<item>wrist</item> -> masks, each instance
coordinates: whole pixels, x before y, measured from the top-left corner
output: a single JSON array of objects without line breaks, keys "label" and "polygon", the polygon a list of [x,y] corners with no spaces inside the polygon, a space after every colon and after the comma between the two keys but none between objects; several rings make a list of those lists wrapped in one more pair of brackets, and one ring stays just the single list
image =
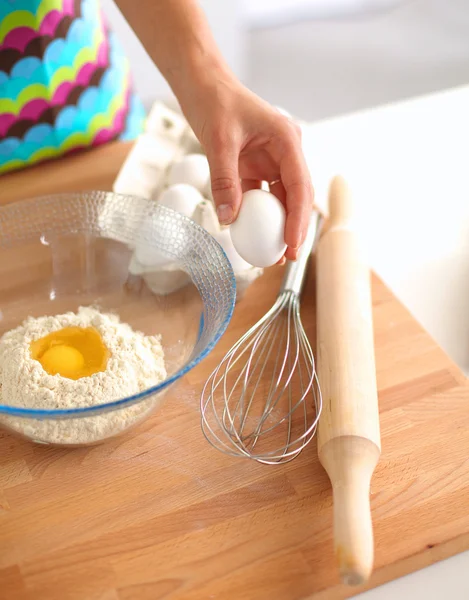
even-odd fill
[{"label": "wrist", "polygon": [[213,53],[202,50],[196,50],[187,54],[187,59],[182,68],[172,74],[168,79],[172,89],[179,101],[183,110],[188,109],[195,104],[213,96],[221,86],[228,86],[235,81],[235,77],[222,57],[216,52]]}]

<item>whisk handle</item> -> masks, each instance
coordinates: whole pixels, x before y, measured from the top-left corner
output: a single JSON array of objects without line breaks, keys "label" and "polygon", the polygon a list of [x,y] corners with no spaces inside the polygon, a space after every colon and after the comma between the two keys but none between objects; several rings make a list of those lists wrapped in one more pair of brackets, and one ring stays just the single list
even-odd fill
[{"label": "whisk handle", "polygon": [[319,212],[315,212],[312,217],[305,240],[300,249],[298,257],[296,261],[288,261],[285,269],[285,273],[280,292],[291,291],[299,296],[301,292],[304,281],[309,258],[318,241],[323,219]]}]

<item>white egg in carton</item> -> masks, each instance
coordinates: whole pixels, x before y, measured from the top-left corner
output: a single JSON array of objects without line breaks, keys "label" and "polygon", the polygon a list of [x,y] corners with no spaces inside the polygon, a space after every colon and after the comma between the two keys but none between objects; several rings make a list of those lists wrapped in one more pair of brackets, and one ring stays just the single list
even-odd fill
[{"label": "white egg in carton", "polygon": [[[229,228],[220,226],[211,195],[209,163],[195,135],[183,116],[158,101],[153,106],[147,119],[145,132],[137,138],[113,185],[114,192],[153,200],[192,219],[214,237],[223,248],[231,263],[237,283],[237,298],[239,299],[252,282],[262,275],[263,270],[248,263],[238,254],[232,243]],[[156,294],[170,294],[188,283],[189,278],[176,264],[148,249],[143,240],[147,237],[141,229],[149,226],[141,222],[137,228],[129,271],[134,275],[140,275]],[[119,229],[119,222],[113,222],[113,238]],[[116,214],[115,219],[126,218]]]}]

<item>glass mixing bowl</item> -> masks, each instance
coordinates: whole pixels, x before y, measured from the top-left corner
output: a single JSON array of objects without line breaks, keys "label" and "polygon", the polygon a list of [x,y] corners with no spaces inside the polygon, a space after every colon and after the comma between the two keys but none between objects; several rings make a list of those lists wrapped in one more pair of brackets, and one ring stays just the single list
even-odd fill
[{"label": "glass mixing bowl", "polygon": [[[203,229],[190,220],[171,210],[144,199],[100,192],[48,196],[0,207],[0,336],[21,324],[26,318],[75,312],[82,306],[98,306],[100,311],[117,314],[122,322],[147,335],[161,334],[167,378],[157,385],[128,397],[116,397],[105,404],[75,408],[39,408],[8,405],[1,394],[2,371],[0,366],[0,426],[36,442],[50,444],[72,446],[97,443],[121,433],[140,422],[159,407],[167,390],[208,355],[227,328],[235,303],[235,281],[230,263],[219,244]],[[146,268],[144,273],[131,267],[137,242],[141,254],[154,259],[155,266]]]}]

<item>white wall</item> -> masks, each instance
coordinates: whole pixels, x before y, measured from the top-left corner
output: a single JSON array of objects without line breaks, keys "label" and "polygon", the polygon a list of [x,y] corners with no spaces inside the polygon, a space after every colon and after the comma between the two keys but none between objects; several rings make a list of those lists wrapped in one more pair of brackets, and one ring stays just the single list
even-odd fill
[{"label": "white wall", "polygon": [[249,27],[258,28],[277,26],[306,19],[312,19],[317,20],[322,19],[337,18],[378,11],[388,10],[407,0],[244,0],[246,20]]},{"label": "white wall", "polygon": [[[169,88],[126,21],[112,0],[101,0],[103,9],[113,29],[121,41],[131,62],[134,81],[136,89],[146,106],[150,105],[156,97],[164,97],[169,94]],[[242,3],[238,0],[200,0],[205,11],[220,49],[233,70],[240,78],[244,78],[244,51],[245,47],[244,30],[242,20]]]},{"label": "white wall", "polygon": [[469,0],[407,0],[391,11],[351,18],[303,21],[274,29],[258,29],[249,33],[250,70],[247,82],[252,89],[271,103],[282,106],[298,117],[310,121],[315,121],[463,84],[469,82]]}]

